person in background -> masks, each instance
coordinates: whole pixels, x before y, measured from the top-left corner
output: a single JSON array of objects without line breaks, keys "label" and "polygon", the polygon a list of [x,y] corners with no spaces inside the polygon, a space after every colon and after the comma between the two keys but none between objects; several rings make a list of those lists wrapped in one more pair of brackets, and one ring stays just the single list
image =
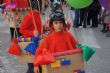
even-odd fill
[{"label": "person in background", "polygon": [[78,27],[79,27],[79,28],[83,26],[83,28],[87,28],[87,15],[89,10],[89,6],[84,8],[83,8],[79,10],[80,16],[79,17],[80,19]]},{"label": "person in background", "polygon": [[99,13],[98,19],[98,23],[101,24],[103,23],[104,14],[105,12],[105,8],[103,7],[101,7],[101,9]]},{"label": "person in background", "polygon": [[[72,37],[72,34],[66,31],[64,31],[64,26],[65,22],[64,15],[61,11],[60,15],[58,12],[58,15],[56,11],[55,13],[50,15],[50,25],[49,25],[52,30],[52,32],[44,38],[44,40],[39,46],[36,51],[36,53],[35,57],[36,57],[40,54],[43,49],[44,48],[48,50],[48,52],[53,53],[58,52],[62,52],[75,49],[77,48],[76,45],[77,43],[78,45],[78,43],[74,37],[73,35]],[[39,73],[40,71],[39,72],[39,67],[38,66],[34,64],[34,71],[35,73]]]},{"label": "person in background", "polygon": [[106,10],[104,18],[103,31],[101,32],[107,33],[109,29],[109,26],[108,26],[110,23],[110,11],[108,10]]},{"label": "person in background", "polygon": [[74,20],[73,24],[74,22],[73,27],[74,27],[78,28],[79,27],[78,23],[79,25],[79,19],[80,13],[79,9],[75,9],[71,11],[75,12],[75,16]]},{"label": "person in background", "polygon": [[63,10],[61,4],[57,3],[55,3],[52,10],[52,13],[57,12],[63,12]]},{"label": "person in background", "polygon": [[[87,25],[91,25],[91,29],[92,28],[98,27],[98,16],[100,12],[101,8],[101,6],[98,0],[93,0],[93,2],[90,6],[87,19]],[[92,21],[92,26],[90,22]]]},{"label": "person in background", "polygon": [[2,0],[0,0],[0,4],[3,4],[5,2]]},{"label": "person in background", "polygon": [[11,11],[11,13],[9,17],[8,17],[10,24],[10,28],[11,38],[11,42],[14,38],[19,37],[21,36],[21,33],[19,31],[20,22],[19,24],[20,15],[19,12],[15,11]]},{"label": "person in background", "polygon": [[53,9],[54,1],[55,0],[50,0],[50,4],[51,10]]},{"label": "person in background", "polygon": [[32,6],[35,2],[36,4],[35,5],[35,9],[37,9],[40,13],[44,13],[42,11],[42,4],[44,3],[41,3],[45,1],[42,0],[30,0],[29,3],[29,5],[31,1]]},{"label": "person in background", "polygon": [[61,1],[59,0],[54,0],[54,5],[56,3],[61,4]]},{"label": "person in background", "polygon": [[101,11],[100,24],[104,25],[103,26],[103,27],[101,31],[101,32],[105,32],[106,24],[104,22],[106,14],[106,10],[105,9]]}]

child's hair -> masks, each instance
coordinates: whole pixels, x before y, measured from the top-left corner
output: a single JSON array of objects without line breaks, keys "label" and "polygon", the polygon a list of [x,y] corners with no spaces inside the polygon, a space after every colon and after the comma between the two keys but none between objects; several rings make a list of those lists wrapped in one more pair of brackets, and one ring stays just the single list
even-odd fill
[{"label": "child's hair", "polygon": [[51,13],[49,16],[50,18],[50,22],[49,27],[51,28],[53,25],[53,21],[62,21],[63,25],[66,26],[65,18],[64,17],[64,13],[60,12],[53,12],[55,13]]},{"label": "child's hair", "polygon": [[51,19],[49,25],[50,29],[53,25],[53,22],[56,21],[62,21],[64,27],[65,25],[66,27],[65,19],[63,18],[59,19]]}]

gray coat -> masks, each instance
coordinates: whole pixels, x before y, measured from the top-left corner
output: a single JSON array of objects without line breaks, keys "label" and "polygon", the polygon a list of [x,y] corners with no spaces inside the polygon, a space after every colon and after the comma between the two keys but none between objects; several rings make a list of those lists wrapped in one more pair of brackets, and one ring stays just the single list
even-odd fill
[{"label": "gray coat", "polygon": [[104,23],[110,23],[110,11],[106,11],[104,21]]}]

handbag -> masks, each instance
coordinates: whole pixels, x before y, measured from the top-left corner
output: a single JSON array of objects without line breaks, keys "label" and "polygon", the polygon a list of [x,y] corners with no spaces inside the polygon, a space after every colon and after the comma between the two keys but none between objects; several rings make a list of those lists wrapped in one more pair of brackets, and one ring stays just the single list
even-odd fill
[{"label": "handbag", "polygon": [[34,61],[34,65],[37,66],[41,65],[45,65],[55,62],[55,57],[51,54],[53,53],[48,52],[46,48],[43,48],[41,53],[35,56]]}]

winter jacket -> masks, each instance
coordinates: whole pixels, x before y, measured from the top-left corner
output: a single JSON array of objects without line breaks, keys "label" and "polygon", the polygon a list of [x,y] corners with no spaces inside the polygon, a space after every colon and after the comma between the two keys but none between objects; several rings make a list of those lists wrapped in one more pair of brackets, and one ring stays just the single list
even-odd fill
[{"label": "winter jacket", "polygon": [[98,0],[93,0],[93,2],[90,6],[90,11],[92,11],[98,13],[100,12],[101,8],[101,6]]}]

